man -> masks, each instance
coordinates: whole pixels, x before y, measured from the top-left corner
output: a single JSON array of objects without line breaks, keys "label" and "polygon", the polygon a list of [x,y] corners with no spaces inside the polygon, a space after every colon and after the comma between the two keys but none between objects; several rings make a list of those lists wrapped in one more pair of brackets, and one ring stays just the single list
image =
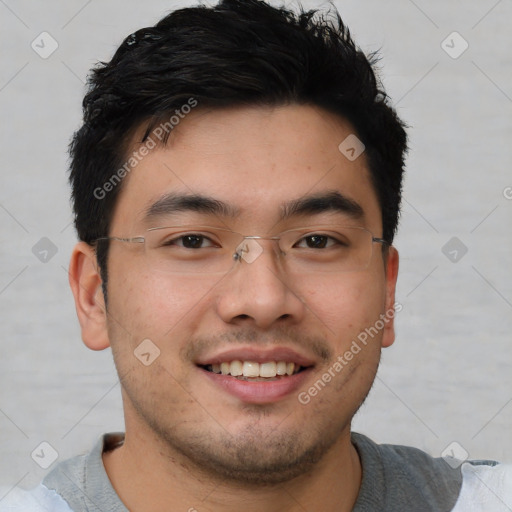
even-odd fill
[{"label": "man", "polygon": [[260,0],[222,0],[217,6],[176,10],[153,27],[142,29],[127,37],[110,62],[95,68],[84,103],[84,124],[71,143],[71,176],[76,226],[80,240],[71,257],[70,280],[85,344],[94,351],[111,347],[121,383],[126,427],[126,434],[106,434],[90,453],[59,464],[31,494],[13,493],[3,506],[18,510],[99,511],[234,511],[395,511],[501,510],[507,499],[508,468],[491,462],[465,463],[459,470],[418,450],[400,446],[381,446],[350,430],[351,420],[372,387],[383,347],[393,344],[398,253],[392,245],[399,214],[406,134],[373,72],[371,62],[356,48],[341,20],[274,8]]}]

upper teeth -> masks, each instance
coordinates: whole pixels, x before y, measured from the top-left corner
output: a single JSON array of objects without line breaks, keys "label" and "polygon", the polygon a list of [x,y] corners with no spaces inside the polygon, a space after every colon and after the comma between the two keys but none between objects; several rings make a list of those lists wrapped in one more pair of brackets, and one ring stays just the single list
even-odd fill
[{"label": "upper teeth", "polygon": [[213,373],[221,373],[225,375],[252,377],[275,377],[278,375],[292,375],[299,366],[292,362],[286,362],[282,361],[276,362],[273,361],[261,363],[250,361],[243,361],[235,360],[230,362],[223,362],[219,364],[213,364],[211,365]]}]

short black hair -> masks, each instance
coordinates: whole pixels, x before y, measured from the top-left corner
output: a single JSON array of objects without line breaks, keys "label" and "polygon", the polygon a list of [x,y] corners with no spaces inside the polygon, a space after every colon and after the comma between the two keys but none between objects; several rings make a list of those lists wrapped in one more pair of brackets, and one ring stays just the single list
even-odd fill
[{"label": "short black hair", "polygon": [[[305,104],[321,107],[348,120],[364,145],[372,181],[380,204],[383,222],[383,238],[392,243],[398,223],[407,139],[403,124],[392,107],[375,72],[377,53],[367,56],[356,46],[336,9],[322,12],[300,8],[297,13],[284,8],[273,7],[262,0],[221,0],[214,8],[202,5],[173,11],[152,27],[143,28],[128,36],[119,47],[110,62],[101,62],[91,72],[83,104],[84,124],[75,134],[70,145],[70,177],[76,229],[80,239],[92,245],[98,238],[108,236],[113,210],[122,184],[112,183],[112,177],[120,181],[129,158],[129,145],[136,130],[143,129],[146,139],[152,129],[193,99],[201,107],[211,108]],[[97,245],[97,256],[105,287],[108,244]]]}]

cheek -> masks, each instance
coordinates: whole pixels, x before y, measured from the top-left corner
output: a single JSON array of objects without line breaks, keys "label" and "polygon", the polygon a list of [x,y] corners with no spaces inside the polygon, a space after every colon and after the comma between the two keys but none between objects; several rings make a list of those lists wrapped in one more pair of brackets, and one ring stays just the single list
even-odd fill
[{"label": "cheek", "polygon": [[109,282],[109,311],[111,315],[111,322],[117,325],[115,332],[118,337],[131,338],[131,343],[136,345],[144,339],[149,338],[162,348],[169,349],[169,340],[176,339],[178,329],[181,337],[187,337],[196,324],[194,320],[198,315],[204,314],[204,310],[208,301],[208,290],[213,288],[215,282],[206,288],[203,280],[195,278],[178,277],[174,275],[140,271],[127,274],[121,269],[117,272],[113,272]]},{"label": "cheek", "polygon": [[383,277],[372,271],[362,273],[347,274],[340,278],[317,281],[316,286],[309,286],[308,291],[303,294],[303,298],[307,306],[322,323],[329,329],[330,333],[345,339],[347,335],[356,335],[370,325],[374,324],[384,309],[385,290]]},{"label": "cheek", "polygon": [[[177,404],[188,400],[187,396],[183,396],[182,387],[188,388],[189,363],[181,357],[182,350],[207,312],[209,297],[199,280],[179,280],[172,276],[140,272],[125,279],[119,278],[113,274],[109,285],[110,303],[109,335],[115,362],[119,374],[128,377],[123,380],[123,385],[129,390],[130,398],[134,401],[142,389],[156,404],[163,392],[168,402]],[[141,354],[149,353],[153,360],[146,367]],[[174,386],[175,381],[180,382],[181,386]]]}]

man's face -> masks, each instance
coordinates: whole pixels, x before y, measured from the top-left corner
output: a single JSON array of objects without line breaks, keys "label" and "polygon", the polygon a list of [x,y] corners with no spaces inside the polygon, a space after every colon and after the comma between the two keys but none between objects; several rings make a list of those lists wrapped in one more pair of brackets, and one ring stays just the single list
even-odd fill
[{"label": "man's face", "polygon": [[[349,435],[350,421],[370,389],[378,365],[381,346],[393,343],[392,321],[372,338],[340,369],[334,362],[348,351],[359,334],[378,320],[393,304],[396,272],[387,272],[380,243],[373,243],[373,254],[367,268],[350,272],[287,272],[286,256],[279,252],[276,240],[256,240],[263,251],[254,261],[234,260],[230,270],[221,274],[165,273],[150,264],[143,244],[111,241],[108,263],[108,334],[122,385],[128,437],[134,431],[151,433],[174,457],[223,478],[256,483],[283,481],[311,469],[334,445]],[[348,123],[322,110],[306,106],[287,106],[278,108],[252,108],[193,112],[174,129],[168,144],[153,149],[126,178],[115,209],[110,235],[120,237],[144,236],[148,228],[183,225],[223,227],[245,235],[269,236],[303,226],[338,225],[364,227],[376,237],[382,237],[382,219],[364,155],[351,162],[337,148],[353,131]],[[273,363],[295,363],[294,375],[249,379],[215,373],[215,365],[234,361],[268,363],[259,370],[273,372]],[[194,195],[222,202],[227,208],[196,206],[201,201],[181,201],[177,209],[177,197]],[[133,353],[144,339],[151,359],[155,345],[161,354],[147,366]],[[361,206],[362,216],[346,210],[331,198],[337,194]],[[331,200],[309,201],[316,206],[293,212],[289,204],[325,196]],[[316,382],[329,372],[323,386]],[[317,383],[317,393],[307,391]],[[394,249],[390,258],[396,264]]]}]

